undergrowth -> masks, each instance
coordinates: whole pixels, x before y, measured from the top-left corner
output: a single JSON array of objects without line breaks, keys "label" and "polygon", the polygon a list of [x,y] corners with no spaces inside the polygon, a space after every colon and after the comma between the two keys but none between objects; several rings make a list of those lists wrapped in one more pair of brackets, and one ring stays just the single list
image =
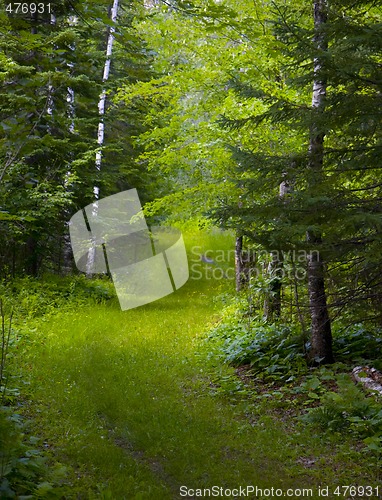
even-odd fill
[{"label": "undergrowth", "polygon": [[27,277],[16,279],[9,283],[0,283],[1,340],[0,345],[0,498],[61,498],[61,490],[60,483],[67,470],[56,461],[54,465],[49,462],[49,457],[42,447],[41,440],[30,434],[27,421],[19,415],[18,411],[24,404],[21,397],[22,392],[25,398],[28,381],[20,378],[12,371],[12,367],[18,364],[17,353],[31,343],[36,328],[32,326],[31,320],[46,317],[60,310],[72,310],[89,303],[100,304],[115,297],[113,285],[106,279],[89,280],[82,276],[59,278],[55,276],[47,276],[42,280],[37,280]]},{"label": "undergrowth", "polygon": [[50,464],[47,456],[41,448],[41,440],[37,437],[29,435],[26,421],[10,407],[0,406],[0,498],[6,499],[17,498],[23,499],[36,498],[61,498],[61,489],[60,484],[66,473],[66,468],[58,463]]},{"label": "undergrowth", "polygon": [[374,394],[367,394],[355,385],[349,374],[341,373],[335,377],[337,391],[327,391],[322,395],[319,406],[310,409],[302,418],[303,421],[318,426],[322,429],[334,433],[347,433],[363,440],[368,450],[381,454],[382,450],[382,400]]},{"label": "undergrowth", "polygon": [[382,368],[380,356],[382,341],[382,332],[378,329],[373,329],[362,324],[346,326],[336,323],[333,329],[333,347],[336,363],[329,367],[311,367],[308,362],[308,354],[310,346],[299,325],[271,324],[248,316],[244,301],[239,298],[227,303],[220,322],[210,330],[207,340],[212,355],[237,369],[243,366],[244,370],[238,371],[239,377],[253,384],[244,388],[241,382],[235,385],[234,380],[228,381],[224,379],[218,382],[218,392],[255,395],[257,401],[264,401],[264,408],[292,411],[304,423],[333,434],[346,434],[364,442],[366,450],[374,453],[378,458],[382,453],[382,400],[375,395],[358,388],[350,375],[354,365],[371,365],[378,369]]},{"label": "undergrowth", "polygon": [[25,318],[29,319],[53,313],[60,309],[76,308],[82,305],[97,304],[103,303],[116,297],[114,285],[107,277],[103,277],[88,279],[83,275],[63,277],[52,275],[47,275],[38,280],[27,276],[22,278],[18,278],[8,283],[4,282],[0,283],[0,294],[8,304],[12,305],[17,319]]}]

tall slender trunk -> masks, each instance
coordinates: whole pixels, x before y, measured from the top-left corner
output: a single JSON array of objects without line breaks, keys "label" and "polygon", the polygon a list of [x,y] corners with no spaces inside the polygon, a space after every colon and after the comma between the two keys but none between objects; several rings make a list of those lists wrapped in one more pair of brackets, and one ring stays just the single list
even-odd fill
[{"label": "tall slender trunk", "polygon": [[243,237],[238,235],[236,236],[235,247],[235,271],[236,287],[236,291],[238,292],[240,291],[242,287],[243,277],[243,257],[242,255]]},{"label": "tall slender trunk", "polygon": [[[63,212],[63,217],[66,222],[62,236],[60,259],[62,256],[62,265],[59,271],[64,274],[68,274],[72,272],[74,264],[69,232],[69,223],[70,215],[67,207]],[[68,128],[69,134],[75,134],[76,98],[74,89],[72,87],[68,86],[66,90],[66,97],[67,109],[66,113],[69,120]],[[65,190],[70,192],[73,188],[71,179],[72,173],[72,166],[73,156],[70,151],[68,162],[68,168],[65,174],[64,184]],[[78,17],[75,15],[69,15],[67,19],[69,25],[75,27],[78,23]],[[66,64],[69,76],[72,77],[75,65],[73,62],[67,62]],[[69,46],[71,51],[75,54],[76,48],[76,44],[74,43]]]},{"label": "tall slender trunk", "polygon": [[[63,265],[62,270],[64,274],[72,272],[73,267],[73,257],[69,233],[69,216],[68,209],[65,207],[63,216],[66,221],[62,237],[62,245],[61,245]],[[75,134],[75,91],[69,86],[67,89],[66,99],[67,105],[67,115],[70,120],[68,128],[70,134]],[[70,157],[68,169],[65,174],[64,184],[66,192],[72,190],[71,179],[72,172],[71,170],[72,156],[70,153]],[[73,69],[74,65],[73,63],[66,63],[70,72]],[[73,16],[70,20],[73,25],[77,24],[77,19]],[[75,51],[75,46],[71,46],[71,50]]]},{"label": "tall slender trunk", "polygon": [[[279,250],[275,250],[270,253],[271,259],[266,272],[270,281],[268,291],[264,301],[264,317],[265,321],[270,322],[275,319],[279,319],[281,315],[281,304],[283,265],[283,255]],[[283,175],[284,179],[280,184],[279,189],[279,199],[285,204],[287,201],[286,195],[291,191],[291,186],[286,178],[287,176],[285,171]]]},{"label": "tall slender trunk", "polygon": [[[327,304],[325,284],[325,266],[319,251],[322,241],[321,232],[308,229],[307,236],[307,241],[311,249],[308,256],[308,280],[309,302],[311,318],[311,357],[314,362],[333,363],[332,340],[331,327]],[[314,72],[315,76],[313,84],[312,105],[313,113],[316,113],[316,118],[313,122],[310,133],[308,177],[312,193],[323,175],[324,145],[325,132],[317,119],[324,111],[327,85],[323,72],[323,64],[322,53],[326,51],[328,47],[327,38],[323,28],[327,22],[327,0],[314,0],[315,47],[317,54],[314,60]]]},{"label": "tall slender trunk", "polygon": [[[101,170],[102,156],[101,149],[104,143],[104,120],[103,120],[105,112],[106,96],[106,90],[103,88],[98,105],[100,118],[98,129],[97,141],[100,148],[96,155],[96,167],[99,172]],[[104,64],[103,82],[107,82],[109,78],[111,61],[115,30],[114,27],[110,27],[107,44],[105,66]],[[114,0],[111,12],[111,21],[116,22],[118,12],[119,0]],[[96,199],[99,199],[99,187],[94,185],[94,192]]]},{"label": "tall slender trunk", "polygon": [[[98,105],[100,120],[98,126],[97,142],[99,146],[99,150],[97,151],[95,163],[97,172],[101,172],[102,156],[102,147],[104,143],[104,119],[106,99],[106,90],[103,88]],[[106,57],[103,74],[103,82],[105,83],[109,78],[115,28],[112,26],[109,30],[106,52]],[[94,273],[95,255],[95,242],[93,241],[88,253],[87,264],[87,275],[90,276]],[[100,188],[96,184],[93,188],[94,197],[96,201],[93,204],[93,214],[97,215],[98,209],[98,202],[100,195]],[[118,12],[119,0],[113,0],[113,4],[111,12],[111,20],[116,23]]]},{"label": "tall slender trunk", "polygon": [[26,244],[26,270],[25,268],[27,274],[32,276],[37,277],[41,264],[41,257],[39,254],[39,249],[37,236],[35,232],[29,235]]},{"label": "tall slender trunk", "polygon": [[271,322],[281,317],[281,302],[282,280],[282,275],[283,261],[281,252],[275,251],[270,252],[271,259],[267,267],[266,273],[269,279],[269,284],[264,302],[264,321]]}]

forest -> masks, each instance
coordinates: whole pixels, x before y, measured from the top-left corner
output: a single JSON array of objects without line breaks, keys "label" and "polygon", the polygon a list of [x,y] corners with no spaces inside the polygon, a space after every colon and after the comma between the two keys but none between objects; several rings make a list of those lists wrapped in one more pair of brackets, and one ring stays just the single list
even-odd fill
[{"label": "forest", "polygon": [[22,3],[0,0],[0,499],[110,499],[253,498],[382,498],[382,125],[382,6],[375,0],[46,0]]}]

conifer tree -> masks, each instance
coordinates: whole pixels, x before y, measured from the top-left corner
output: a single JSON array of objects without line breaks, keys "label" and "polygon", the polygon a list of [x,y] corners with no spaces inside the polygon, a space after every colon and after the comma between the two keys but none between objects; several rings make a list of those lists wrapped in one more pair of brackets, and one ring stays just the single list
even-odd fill
[{"label": "conifer tree", "polygon": [[[108,16],[109,1],[99,2],[58,1],[50,4],[54,12],[31,13],[7,12],[3,8],[0,14],[1,30],[8,35],[0,40],[0,54],[2,62],[2,89],[0,93],[0,162],[0,231],[3,244],[0,265],[2,274],[22,272],[36,274],[42,270],[60,271],[62,266],[63,248],[70,214],[93,201],[93,185],[101,186],[104,196],[132,187],[139,188],[145,197],[149,196],[145,172],[139,172],[135,159],[138,153],[132,146],[131,136],[136,134],[142,120],[142,111],[135,109],[126,111],[110,104],[105,119],[107,145],[104,150],[104,170],[100,172],[93,166],[97,149],[98,103],[103,87],[102,77],[105,60],[105,34],[111,21]],[[150,76],[150,59],[131,23],[136,13],[133,4],[123,10],[116,40],[116,59],[105,91],[111,94],[122,79],[135,81]]]},{"label": "conifer tree", "polygon": [[[252,150],[234,145],[233,156],[238,166],[238,181],[245,190],[245,204],[239,211],[235,205],[220,206],[215,215],[268,249],[303,249],[307,254],[309,305],[311,320],[311,357],[317,362],[332,362],[330,321],[328,312],[347,314],[360,319],[382,317],[376,304],[381,302],[381,260],[375,248],[381,243],[382,227],[381,210],[378,202],[381,193],[380,172],[377,159],[381,151],[380,112],[382,44],[380,10],[371,2],[363,1],[356,4],[342,0],[328,2],[315,0],[310,13],[311,21],[296,8],[276,2],[274,14],[270,26],[273,31],[273,42],[283,54],[281,89],[277,94],[266,91],[241,75],[231,81],[231,86],[243,101],[262,102],[266,110],[242,119],[225,118],[221,121],[224,126],[245,132],[245,127],[260,131],[265,127],[272,127],[279,130],[280,144],[273,153],[257,143]],[[276,189],[284,176],[293,186],[286,204],[279,201]],[[287,152],[283,145],[286,135],[296,138]]]}]

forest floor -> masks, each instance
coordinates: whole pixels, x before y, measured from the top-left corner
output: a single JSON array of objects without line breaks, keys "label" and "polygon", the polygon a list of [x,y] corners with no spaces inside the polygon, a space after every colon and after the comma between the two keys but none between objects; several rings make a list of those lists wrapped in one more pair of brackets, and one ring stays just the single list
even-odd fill
[{"label": "forest floor", "polygon": [[381,479],[374,459],[361,451],[356,441],[337,435],[326,435],[305,426],[296,416],[300,411],[284,409],[278,392],[277,405],[260,403],[256,391],[245,384],[245,373],[238,378],[233,368],[223,364],[211,354],[205,341],[207,329],[218,320],[221,303],[219,296],[233,284],[225,280],[193,279],[176,292],[156,302],[129,311],[121,311],[116,301],[69,310],[58,311],[26,326],[18,348],[22,353],[15,365],[24,383],[21,389],[24,399],[20,411],[29,424],[29,433],[37,437],[55,466],[63,465],[63,480],[57,492],[51,491],[49,498],[112,499],[173,499],[203,497],[199,489],[212,488],[204,495],[231,498],[272,498],[282,496],[292,498],[356,498],[347,487],[353,485],[376,487]]}]

